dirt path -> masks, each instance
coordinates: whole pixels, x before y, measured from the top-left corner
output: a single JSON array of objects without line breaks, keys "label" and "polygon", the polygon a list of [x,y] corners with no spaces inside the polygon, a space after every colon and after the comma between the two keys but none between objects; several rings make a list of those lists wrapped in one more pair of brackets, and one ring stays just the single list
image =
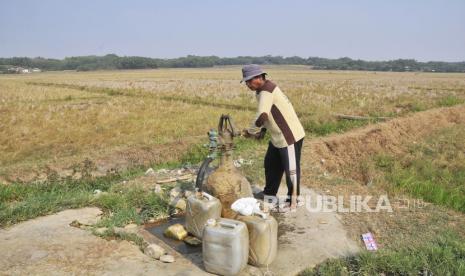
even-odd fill
[{"label": "dirt path", "polygon": [[[321,262],[329,258],[336,258],[356,254],[360,249],[355,241],[351,240],[348,236],[339,216],[336,212],[309,212],[305,206],[300,206],[296,212],[280,213],[272,213],[278,222],[278,253],[274,262],[268,267],[257,268],[249,265],[240,275],[295,275],[307,268],[312,267]],[[203,270],[202,258],[202,254],[190,254],[186,256],[194,265]],[[310,198],[312,202],[316,202],[317,193],[303,186],[300,194],[304,197]],[[278,194],[286,196],[287,190],[286,185],[282,184]],[[315,208],[314,203],[311,207]]]},{"label": "dirt path", "polygon": [[[91,224],[96,222],[101,212],[94,207],[74,210],[68,210],[52,215],[21,223],[5,230],[0,230],[0,274],[9,275],[22,275],[26,274],[41,275],[59,275],[66,274],[89,275],[137,275],[141,274],[168,275],[210,275],[203,270],[201,255],[194,259],[185,259],[180,255],[176,255],[176,262],[172,264],[164,264],[148,257],[141,252],[137,246],[126,241],[108,241],[93,235],[88,231],[69,226],[72,221],[77,220],[84,224]],[[357,253],[358,249],[356,243],[349,239],[336,213],[310,213],[302,206],[298,211],[285,216],[279,214],[278,218],[280,231],[278,256],[275,262],[267,268],[260,269],[249,266],[240,275],[263,275],[269,270],[275,275],[293,275],[328,258]],[[316,193],[304,188],[301,194],[315,197]]]},{"label": "dirt path", "polygon": [[[289,213],[277,216],[279,224],[279,232],[283,233],[279,236],[278,255],[276,259],[269,268],[273,275],[294,275],[305,269],[316,265],[329,258],[336,258],[355,254],[360,250],[356,242],[349,238],[341,222],[339,215],[335,212],[311,212],[307,210],[306,206],[300,206],[295,213]],[[302,186],[301,195],[305,198],[310,198],[310,202],[316,202],[317,193],[314,191]],[[277,194],[286,195],[287,191],[286,185],[281,185],[280,190]]]},{"label": "dirt path", "polygon": [[173,264],[165,264],[154,260],[143,254],[137,246],[125,241],[109,241],[95,236],[88,231],[69,226],[72,221],[77,220],[82,223],[89,224],[95,223],[101,213],[98,208],[85,208],[81,209],[68,210],[52,215],[39,218],[18,224],[8,229],[0,230],[0,275],[62,275],[66,274],[81,275],[198,275],[204,274],[200,269],[179,259]]}]

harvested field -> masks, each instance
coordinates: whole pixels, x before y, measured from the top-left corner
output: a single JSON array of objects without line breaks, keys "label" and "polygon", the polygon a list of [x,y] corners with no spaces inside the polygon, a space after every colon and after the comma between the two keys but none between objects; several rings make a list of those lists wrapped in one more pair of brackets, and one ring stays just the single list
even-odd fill
[{"label": "harvested field", "polygon": [[[48,166],[62,175],[69,175],[69,171],[88,159],[97,165],[99,175],[107,171],[118,170],[140,165],[158,164],[162,161],[174,161],[195,146],[205,142],[207,130],[216,126],[220,113],[230,113],[240,128],[248,126],[254,115],[256,104],[253,94],[239,83],[240,67],[225,67],[208,69],[177,69],[91,72],[50,72],[37,75],[0,76],[0,142],[2,154],[0,158],[0,178],[4,181],[42,179],[46,177],[44,168]],[[323,136],[348,130],[377,122],[377,120],[360,121],[338,120],[333,114],[343,114],[376,117],[401,117],[415,112],[443,106],[460,105],[465,99],[465,80],[461,74],[403,73],[313,71],[301,66],[271,66],[266,69],[292,101],[304,124],[308,137]]]}]

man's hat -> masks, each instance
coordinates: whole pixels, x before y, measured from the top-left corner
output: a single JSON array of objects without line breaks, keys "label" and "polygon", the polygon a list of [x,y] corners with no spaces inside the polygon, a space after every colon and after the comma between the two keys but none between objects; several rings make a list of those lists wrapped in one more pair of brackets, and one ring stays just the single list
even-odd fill
[{"label": "man's hat", "polygon": [[268,73],[264,72],[260,66],[255,64],[249,64],[251,65],[247,65],[243,66],[242,71],[243,79],[242,77],[241,83],[245,81],[247,81],[255,77],[263,74],[267,74]]}]

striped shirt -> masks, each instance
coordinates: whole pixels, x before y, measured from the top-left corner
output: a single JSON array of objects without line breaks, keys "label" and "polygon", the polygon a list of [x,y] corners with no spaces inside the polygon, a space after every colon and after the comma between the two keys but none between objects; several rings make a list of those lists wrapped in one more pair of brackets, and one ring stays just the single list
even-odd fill
[{"label": "striped shirt", "polygon": [[253,125],[257,128],[265,128],[271,133],[271,143],[278,148],[283,148],[293,144],[301,139],[305,137],[305,131],[291,103],[285,94],[281,91],[279,87],[269,80],[266,80],[263,86],[255,92],[258,102],[258,111]]}]

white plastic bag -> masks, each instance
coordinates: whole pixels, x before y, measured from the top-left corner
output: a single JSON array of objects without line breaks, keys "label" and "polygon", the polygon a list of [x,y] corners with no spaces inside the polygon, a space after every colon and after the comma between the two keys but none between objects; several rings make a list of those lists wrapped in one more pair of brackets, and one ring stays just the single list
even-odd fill
[{"label": "white plastic bag", "polygon": [[255,213],[261,213],[259,205],[259,203],[256,198],[251,197],[247,197],[245,198],[241,198],[237,200],[231,205],[231,209],[240,214],[245,216],[249,216]]}]

